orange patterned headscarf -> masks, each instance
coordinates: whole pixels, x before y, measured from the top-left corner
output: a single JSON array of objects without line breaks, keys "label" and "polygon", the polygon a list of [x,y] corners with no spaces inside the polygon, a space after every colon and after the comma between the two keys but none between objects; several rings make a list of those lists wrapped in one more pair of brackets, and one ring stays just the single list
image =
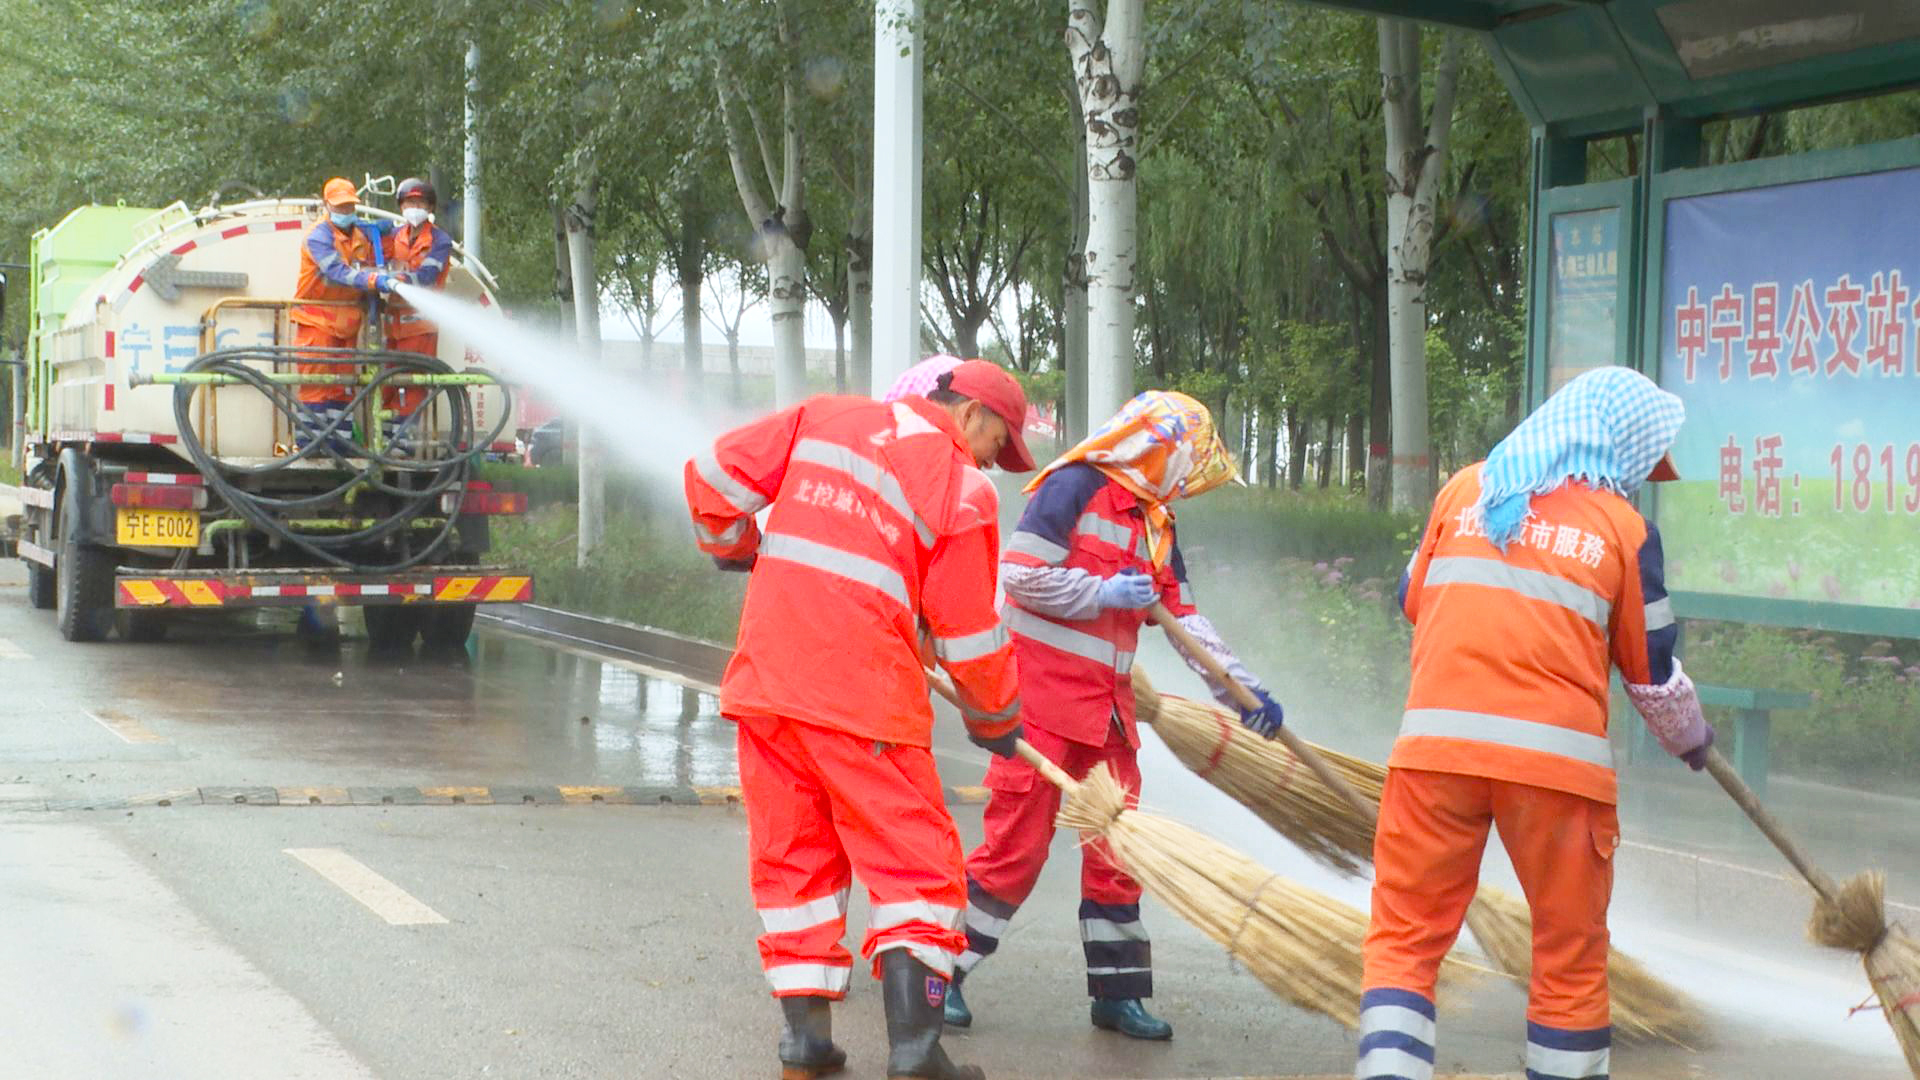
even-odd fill
[{"label": "orange patterned headscarf", "polygon": [[1165,566],[1171,554],[1172,514],[1167,505],[1174,499],[1194,496],[1236,480],[1235,465],[1215,429],[1211,415],[1202,403],[1184,394],[1170,391],[1145,391],[1134,398],[1091,435],[1044,468],[1024,490],[1031,494],[1051,473],[1067,465],[1084,462],[1095,467],[1140,499],[1146,512],[1150,553],[1155,566]]}]

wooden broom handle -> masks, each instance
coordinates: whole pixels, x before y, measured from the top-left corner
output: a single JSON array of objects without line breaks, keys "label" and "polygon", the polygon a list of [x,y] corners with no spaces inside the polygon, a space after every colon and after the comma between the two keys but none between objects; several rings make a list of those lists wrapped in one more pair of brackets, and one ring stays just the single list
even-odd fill
[{"label": "wooden broom handle", "polygon": [[1811,861],[1787,833],[1783,825],[1768,811],[1726,758],[1716,748],[1708,747],[1706,755],[1706,768],[1760,830],[1800,873],[1812,888],[1825,900],[1831,903],[1837,901],[1838,889],[1833,879]]},{"label": "wooden broom handle", "polygon": [[[1196,660],[1213,680],[1226,687],[1242,708],[1251,711],[1261,709],[1264,703],[1250,690],[1231,676],[1218,659],[1184,628],[1162,603],[1156,602],[1149,608],[1150,618],[1168,634],[1186,655]],[[1362,819],[1371,822],[1377,821],[1378,808],[1362,796],[1330,766],[1326,759],[1291,730],[1283,725],[1276,734],[1290,752],[1303,761],[1324,785],[1346,801]]]},{"label": "wooden broom handle", "polygon": [[[1046,779],[1057,788],[1070,794],[1078,789],[1078,783],[1062,769],[1023,738],[1015,741],[1015,751],[1018,756],[1036,769]],[[957,693],[948,680],[935,672],[927,671],[927,679],[933,690],[957,709],[965,710]]]}]

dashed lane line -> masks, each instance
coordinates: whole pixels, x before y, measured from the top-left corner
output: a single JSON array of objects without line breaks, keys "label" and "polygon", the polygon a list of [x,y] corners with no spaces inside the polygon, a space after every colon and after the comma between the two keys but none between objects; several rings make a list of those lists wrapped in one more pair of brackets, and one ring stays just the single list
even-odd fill
[{"label": "dashed lane line", "polygon": [[160,744],[169,741],[148,728],[139,719],[115,709],[86,710],[86,716],[127,744]]},{"label": "dashed lane line", "polygon": [[390,924],[401,926],[447,924],[447,919],[400,887],[341,850],[328,848],[288,848],[284,853],[303,863]]}]

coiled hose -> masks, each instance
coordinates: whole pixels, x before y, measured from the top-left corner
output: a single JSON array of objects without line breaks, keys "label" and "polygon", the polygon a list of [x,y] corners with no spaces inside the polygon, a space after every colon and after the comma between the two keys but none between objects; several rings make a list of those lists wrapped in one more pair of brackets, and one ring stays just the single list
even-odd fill
[{"label": "coiled hose", "polygon": [[[253,364],[324,363],[376,368],[334,420],[310,431],[307,443],[291,454],[256,466],[224,462],[206,450],[190,420],[191,401],[199,385],[183,381],[174,387],[174,413],[180,442],[201,472],[209,489],[244,521],[330,565],[356,573],[388,573],[407,569],[425,560],[450,537],[457,515],[451,512],[429,543],[397,561],[383,564],[358,563],[344,553],[407,531],[415,519],[437,508],[441,495],[451,491],[462,501],[470,484],[473,465],[503,431],[512,414],[510,396],[496,424],[481,438],[472,438],[476,425],[471,399],[463,385],[434,385],[415,415],[426,415],[444,394],[452,417],[446,445],[463,449],[442,460],[421,460],[374,450],[352,439],[347,419],[376,396],[387,383],[402,375],[452,375],[457,373],[439,358],[416,353],[311,347],[254,346],[222,349],[202,355],[182,369],[183,374],[217,374],[250,385],[268,398],[296,432],[307,427],[294,385],[274,381]],[[398,499],[400,509],[365,528],[344,534],[299,531],[283,518],[291,511],[333,503],[358,487]],[[326,491],[307,495],[281,497],[242,489],[233,478],[265,476],[287,470],[299,461],[325,457],[348,476]],[[417,486],[399,486],[388,481],[389,472],[427,478]]]}]

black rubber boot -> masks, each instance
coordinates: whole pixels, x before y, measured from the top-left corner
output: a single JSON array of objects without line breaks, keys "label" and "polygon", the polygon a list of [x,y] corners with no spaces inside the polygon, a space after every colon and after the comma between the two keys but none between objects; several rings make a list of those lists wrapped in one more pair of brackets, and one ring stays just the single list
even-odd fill
[{"label": "black rubber boot", "polygon": [[944,1025],[951,1028],[970,1028],[974,1019],[962,993],[963,975],[956,973],[947,990],[944,1008]]},{"label": "black rubber boot", "polygon": [[944,1026],[944,1008],[949,979],[922,963],[905,949],[892,949],[882,953],[883,994],[890,1046],[887,1074],[890,1080],[917,1078],[924,1080],[985,1080],[985,1073],[977,1067],[953,1065],[938,1043]]},{"label": "black rubber boot", "polygon": [[779,998],[786,1021],[786,1027],[779,1044],[779,1057],[782,1064],[782,1080],[809,1080],[841,1071],[846,1063],[846,1054],[831,1040],[831,1002],[826,998],[813,996]]},{"label": "black rubber boot", "polygon": [[1118,1032],[1132,1038],[1146,1040],[1164,1040],[1172,1038],[1172,1030],[1169,1024],[1148,1012],[1139,998],[1127,999],[1094,999],[1091,1004],[1091,1022],[1095,1027]]}]

